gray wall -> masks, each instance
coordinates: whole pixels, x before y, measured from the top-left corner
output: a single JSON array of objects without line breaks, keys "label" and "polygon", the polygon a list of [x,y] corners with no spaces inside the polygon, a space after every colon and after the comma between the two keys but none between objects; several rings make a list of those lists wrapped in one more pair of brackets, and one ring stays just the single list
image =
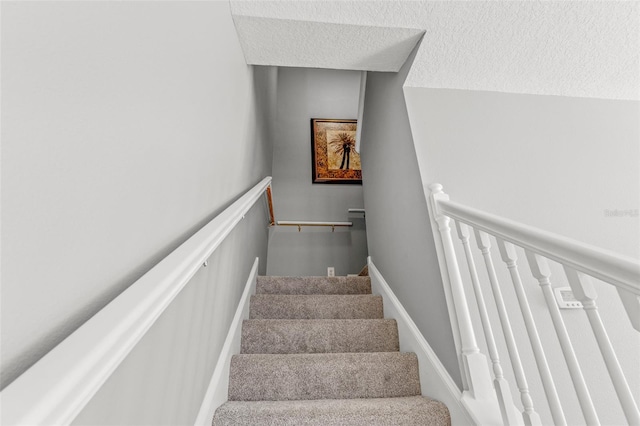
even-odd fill
[{"label": "gray wall", "polygon": [[422,185],[402,90],[402,86],[414,57],[415,51],[398,73],[368,73],[364,113],[362,144],[363,183],[369,251],[373,261],[388,282],[392,289],[458,385],[461,381],[450,323],[436,255],[426,202]]},{"label": "gray wall", "polygon": [[[280,68],[278,73],[277,116],[274,144],[273,171],[273,187],[275,215],[277,220],[324,221],[348,221],[348,208],[363,208],[362,185],[313,184],[311,180],[311,161],[310,118],[332,118],[357,119],[360,84],[360,72],[319,69]],[[301,232],[292,227],[275,227],[270,231],[267,273],[271,275],[327,275],[327,266],[335,266],[337,276],[358,272],[366,264],[367,249],[364,222],[361,216],[353,218],[354,227],[349,229],[311,228],[303,228]]]},{"label": "gray wall", "polygon": [[[2,386],[6,385],[243,193],[271,172],[273,150],[267,137],[275,93],[276,69],[247,67],[236,36],[227,2],[62,2],[33,3],[2,2]],[[241,233],[242,241],[228,247],[238,269],[216,275],[216,282],[242,287],[255,256],[266,257],[266,236],[255,232]],[[227,291],[211,320],[227,326],[239,299],[239,291]],[[209,360],[218,357],[216,351],[209,353]]]}]

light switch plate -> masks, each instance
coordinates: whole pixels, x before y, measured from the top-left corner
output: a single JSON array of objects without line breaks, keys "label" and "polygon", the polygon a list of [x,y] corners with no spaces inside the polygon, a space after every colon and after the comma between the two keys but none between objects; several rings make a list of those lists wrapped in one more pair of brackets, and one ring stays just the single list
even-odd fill
[{"label": "light switch plate", "polygon": [[562,309],[578,309],[583,307],[582,303],[576,299],[572,291],[571,287],[560,287],[558,288],[554,288],[555,297],[559,308]]}]

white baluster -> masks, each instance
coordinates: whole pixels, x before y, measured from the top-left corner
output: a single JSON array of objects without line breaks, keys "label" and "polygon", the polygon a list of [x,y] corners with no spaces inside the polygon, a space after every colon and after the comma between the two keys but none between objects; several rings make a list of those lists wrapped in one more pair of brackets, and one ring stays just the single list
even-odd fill
[{"label": "white baluster", "polygon": [[597,296],[590,277],[567,266],[563,265],[567,277],[575,297],[580,300],[587,315],[610,376],[628,422],[632,425],[640,425],[640,413],[624,375],[610,341],[599,314],[596,303]]},{"label": "white baluster", "polygon": [[517,268],[517,254],[514,245],[499,238],[496,239],[502,259],[505,263],[510,273],[525,325],[533,351],[536,363],[542,380],[543,386],[550,408],[554,423],[557,426],[567,424],[557,392],[542,345],[522,282],[520,275]]},{"label": "white baluster", "polygon": [[493,393],[485,356],[480,353],[476,340],[470,315],[451,234],[450,218],[441,214],[437,201],[443,199],[448,200],[449,196],[442,192],[442,186],[438,184],[429,185],[434,216],[437,223],[443,246],[452,294],[459,326],[464,375],[466,375],[468,390],[475,398],[482,398]]},{"label": "white baluster", "polygon": [[465,223],[456,222],[457,234],[463,245],[475,295],[489,353],[492,362],[494,375],[494,385],[500,407],[503,420],[505,425],[518,425],[522,424],[522,417],[518,412],[513,402],[510,386],[504,376],[500,360],[482,291],[480,285],[474,260],[470,247],[470,235],[469,228]]},{"label": "white baluster", "polygon": [[551,287],[550,276],[551,275],[547,260],[543,257],[530,251],[526,250],[526,256],[533,275],[538,281],[544,296],[568,369],[585,419],[588,426],[599,426],[600,424],[594,405],[592,401],[567,330],[558,307]]},{"label": "white baluster", "polygon": [[527,426],[534,425],[541,425],[541,421],[537,412],[535,412],[532,399],[529,392],[528,385],[511,326],[495,271],[490,251],[491,246],[489,235],[481,231],[475,230],[477,244],[483,255],[488,273],[502,328],[511,362],[524,409],[523,415],[524,421]]}]

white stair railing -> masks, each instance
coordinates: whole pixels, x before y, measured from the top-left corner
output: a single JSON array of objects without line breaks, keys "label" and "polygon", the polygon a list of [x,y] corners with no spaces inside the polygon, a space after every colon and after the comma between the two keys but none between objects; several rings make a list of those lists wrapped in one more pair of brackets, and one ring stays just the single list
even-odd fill
[{"label": "white stair railing", "polygon": [[635,425],[640,425],[640,414],[636,403],[624,375],[599,314],[596,302],[597,294],[589,276],[583,273],[566,266],[563,266],[573,292],[576,297],[582,304],[592,328],[610,376],[626,417],[630,424]]},{"label": "white stair railing", "polygon": [[550,314],[573,384],[587,425],[591,426],[601,425],[598,417],[575,353],[563,320],[558,307],[554,298],[550,280],[551,273],[546,258],[526,250],[526,255],[532,272],[534,276],[538,281],[544,296],[546,304]]},{"label": "white stair railing", "polygon": [[539,371],[555,425],[566,425],[567,423],[561,406],[560,401],[542,345],[537,328],[535,324],[528,300],[517,267],[517,256],[514,244],[498,239],[498,246],[503,261],[506,264],[512,279],[513,284],[529,338],[537,365]]},{"label": "white stair railing", "polygon": [[[465,295],[465,284],[462,280],[450,231],[449,222],[454,220],[464,251],[487,347],[493,367],[495,395],[499,402],[504,425],[522,424],[541,425],[540,415],[536,412],[527,379],[527,371],[523,365],[491,254],[490,236],[495,238],[502,259],[508,270],[541,381],[554,425],[567,425],[562,406],[534,319],[517,263],[516,246],[524,249],[529,267],[541,290],[585,420],[587,425],[600,425],[599,420],[568,332],[553,295],[547,258],[557,262],[563,266],[573,293],[582,303],[626,419],[632,425],[640,424],[638,408],[597,309],[595,289],[589,280],[594,277],[617,288],[632,325],[637,331],[640,321],[634,316],[640,314],[640,264],[634,260],[554,234],[487,213],[449,200],[439,184],[431,184],[427,193],[432,222],[438,224],[440,238],[436,245],[442,266],[446,265],[443,281],[446,293],[451,292],[453,304],[449,309],[455,311],[457,322],[453,332],[459,334],[462,344],[462,355],[469,351],[464,342],[477,344],[470,314]],[[509,388],[505,380],[481,287],[470,247],[470,228],[474,232],[477,244],[485,263],[490,286],[523,408],[522,416],[515,416]],[[468,363],[462,362],[461,369],[464,382],[473,382],[473,371]]]},{"label": "white stair railing", "polygon": [[462,281],[454,249],[449,217],[441,216],[436,219],[448,261],[447,265],[452,295],[455,306],[455,311],[458,321],[461,326],[459,330],[461,349],[460,355],[464,390],[475,396],[485,394],[490,387],[490,383],[485,374],[485,368],[481,368],[482,364],[486,366],[486,360],[479,350],[472,324]]},{"label": "white stair railing", "polygon": [[507,347],[508,352],[514,372],[524,411],[522,413],[525,425],[541,425],[541,420],[537,412],[535,411],[524,369],[517,347],[514,335],[502,293],[493,262],[490,250],[491,246],[489,237],[487,233],[476,230],[476,238],[478,246],[484,258],[491,286]]},{"label": "white stair railing", "polygon": [[495,339],[480,284],[474,260],[470,246],[470,235],[468,226],[457,221],[456,226],[459,238],[463,245],[475,296],[489,354],[493,366],[494,378],[494,386],[503,419],[506,419],[508,424],[517,425],[522,424],[522,419],[515,408],[509,384],[504,375],[500,361]]}]

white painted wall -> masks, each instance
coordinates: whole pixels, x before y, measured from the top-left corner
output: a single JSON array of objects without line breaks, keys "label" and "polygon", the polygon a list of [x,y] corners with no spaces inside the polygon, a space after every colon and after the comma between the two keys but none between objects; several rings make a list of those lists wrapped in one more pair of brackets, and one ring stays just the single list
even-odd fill
[{"label": "white painted wall", "polygon": [[273,170],[273,195],[276,220],[327,221],[354,221],[354,228],[337,229],[333,233],[330,228],[303,228],[301,232],[292,227],[273,227],[270,232],[267,271],[268,275],[327,275],[327,266],[334,266],[337,275],[356,273],[366,264],[367,250],[364,222],[361,216],[349,218],[347,208],[363,208],[363,190],[361,185],[322,184],[312,183],[310,118],[329,118],[356,119],[358,115],[360,72],[322,69],[280,68],[278,74],[277,115],[274,143]]},{"label": "white painted wall", "polygon": [[461,387],[461,380],[448,312],[433,241],[433,237],[410,127],[402,87],[414,56],[414,52],[399,73],[368,73],[362,134],[363,185],[367,227],[367,235],[370,255],[400,301],[457,384]]},{"label": "white painted wall", "polygon": [[631,210],[640,208],[640,102],[454,90],[414,88],[404,88],[424,184],[439,181],[456,201],[635,258],[640,257],[640,218],[636,216],[608,217],[605,210]]},{"label": "white painted wall", "polygon": [[[247,67],[236,36],[227,2],[70,2],[56,1],[39,3],[2,2],[2,386],[6,385],[215,215],[270,172],[272,149],[268,135],[276,83],[276,69]],[[238,288],[224,290],[223,308],[211,305],[206,312],[223,326],[229,322],[253,259],[266,256],[266,240],[253,225],[252,232],[242,233],[223,256],[239,259],[238,268],[216,276],[216,281]]]}]

